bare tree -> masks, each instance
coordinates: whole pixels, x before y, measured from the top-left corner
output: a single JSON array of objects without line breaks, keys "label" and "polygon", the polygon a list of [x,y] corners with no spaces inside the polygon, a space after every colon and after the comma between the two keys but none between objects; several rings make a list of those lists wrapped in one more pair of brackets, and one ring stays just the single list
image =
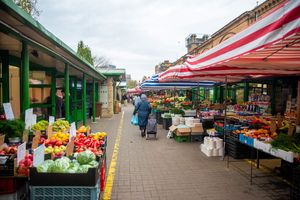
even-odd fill
[{"label": "bare tree", "polygon": [[14,0],[12,1],[26,12],[32,16],[32,17],[36,18],[40,16],[41,11],[42,10],[38,9],[37,4],[38,4],[38,0]]},{"label": "bare tree", "polygon": [[106,58],[102,56],[93,56],[93,60],[94,66],[95,68],[99,68],[107,66],[111,64],[110,60],[109,60]]}]

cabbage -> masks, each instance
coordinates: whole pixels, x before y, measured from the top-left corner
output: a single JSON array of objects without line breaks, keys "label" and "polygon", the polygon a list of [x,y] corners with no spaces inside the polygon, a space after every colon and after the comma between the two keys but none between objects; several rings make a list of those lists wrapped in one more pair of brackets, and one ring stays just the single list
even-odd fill
[{"label": "cabbage", "polygon": [[98,162],[94,160],[90,162],[89,161],[88,165],[93,168],[97,168],[98,166]]},{"label": "cabbage", "polygon": [[70,166],[70,159],[66,157],[61,157],[63,158],[60,158],[54,161],[54,163],[51,167],[51,172],[58,173],[63,173],[67,172],[67,170]]},{"label": "cabbage", "polygon": [[84,165],[89,163],[94,160],[95,160],[96,157],[95,157],[94,153],[89,150],[85,150],[87,151],[81,152],[77,155],[76,161],[77,160],[79,164]]},{"label": "cabbage", "polygon": [[87,173],[89,168],[90,168],[90,165],[83,165],[79,166],[79,167],[77,171],[77,173]]},{"label": "cabbage", "polygon": [[45,161],[40,165],[37,167],[37,171],[40,173],[43,173],[48,172],[49,168],[51,168],[51,167],[54,163],[54,161],[52,160],[47,160]]},{"label": "cabbage", "polygon": [[76,173],[77,171],[80,166],[80,165],[76,160],[72,160],[71,164],[70,162],[70,167],[67,169],[67,173]]}]

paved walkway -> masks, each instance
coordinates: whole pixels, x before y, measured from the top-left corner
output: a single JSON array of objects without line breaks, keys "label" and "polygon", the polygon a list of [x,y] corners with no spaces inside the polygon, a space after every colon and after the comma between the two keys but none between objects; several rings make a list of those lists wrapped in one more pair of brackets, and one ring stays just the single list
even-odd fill
[{"label": "paved walkway", "polygon": [[[254,179],[254,183],[250,186],[249,177],[238,170],[233,165],[250,173],[250,165],[246,162],[232,163],[228,169],[225,162],[218,157],[207,157],[199,150],[199,143],[178,143],[172,139],[167,139],[166,136],[167,131],[162,129],[161,125],[159,125],[158,136],[158,140],[146,140],[140,137],[140,133],[137,127],[130,125],[130,122],[133,110],[133,106],[123,107],[124,115],[124,124],[120,133],[120,143],[114,176],[113,185],[110,199],[129,200],[140,200],[144,199],[159,200],[165,199],[176,200],[237,200],[239,199],[248,200],[288,199],[289,189],[281,181],[274,177]],[[122,116],[122,112],[109,119],[101,119],[92,125],[93,131],[106,131],[108,134],[108,170]]]}]

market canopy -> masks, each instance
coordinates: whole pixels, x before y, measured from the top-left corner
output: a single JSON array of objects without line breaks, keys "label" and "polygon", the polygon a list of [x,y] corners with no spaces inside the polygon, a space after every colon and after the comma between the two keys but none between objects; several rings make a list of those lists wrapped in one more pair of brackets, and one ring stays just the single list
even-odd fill
[{"label": "market canopy", "polygon": [[193,57],[189,57],[183,65],[176,66],[159,75],[159,81],[169,81],[186,79],[193,80],[213,80],[217,81],[227,75],[229,81],[240,80],[248,78],[254,78],[258,76],[296,75],[300,75],[300,0],[290,0],[273,9],[271,13],[239,33],[209,50]]},{"label": "market canopy", "polygon": [[214,85],[215,83],[216,82],[208,81],[204,81],[192,82],[186,81],[182,82],[159,82],[158,77],[160,76],[158,75],[154,75],[148,80],[147,80],[141,84],[141,89],[152,90],[172,89],[188,89],[198,87],[209,87]]},{"label": "market canopy", "polygon": [[141,94],[143,92],[140,88],[136,87],[134,88],[128,89],[127,92],[129,94]]}]

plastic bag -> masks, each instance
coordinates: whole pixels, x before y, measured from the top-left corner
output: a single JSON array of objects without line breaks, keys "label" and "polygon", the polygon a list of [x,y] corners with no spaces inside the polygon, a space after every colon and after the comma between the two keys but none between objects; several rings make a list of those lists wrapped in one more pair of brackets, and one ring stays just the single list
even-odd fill
[{"label": "plastic bag", "polygon": [[131,124],[137,126],[138,124],[138,119],[137,115],[133,115],[131,120]]}]

